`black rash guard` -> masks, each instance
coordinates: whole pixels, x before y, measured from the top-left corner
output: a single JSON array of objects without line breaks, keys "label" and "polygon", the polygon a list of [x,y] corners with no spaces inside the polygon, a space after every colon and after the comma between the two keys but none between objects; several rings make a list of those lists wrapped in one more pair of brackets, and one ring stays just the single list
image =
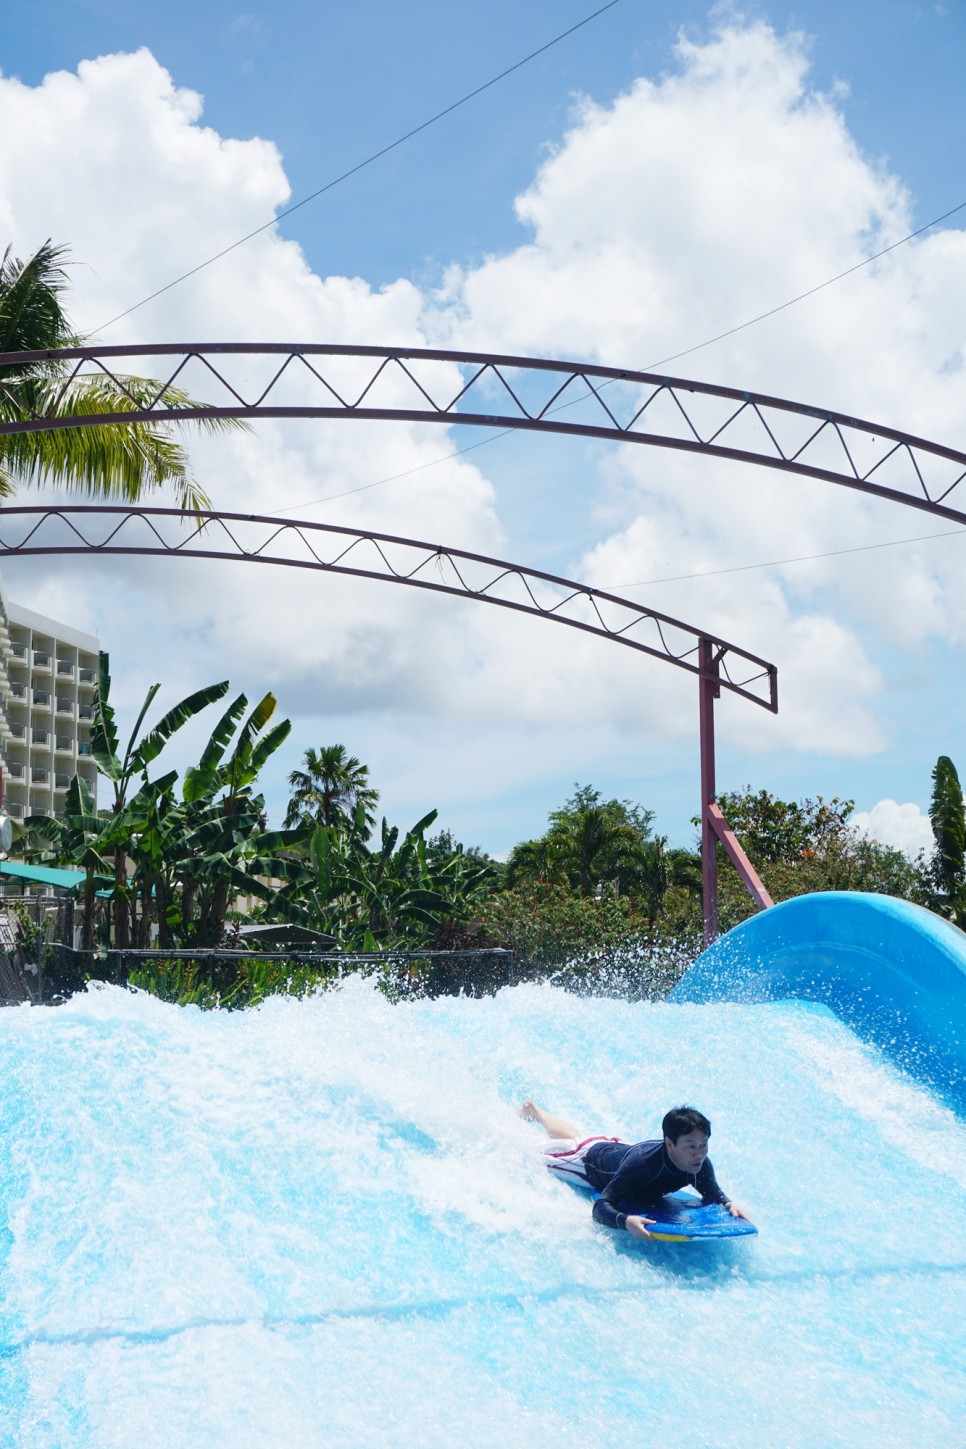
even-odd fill
[{"label": "black rash guard", "polygon": [[588,1183],[601,1194],[593,1205],[593,1217],[598,1222],[613,1229],[625,1229],[627,1214],[646,1214],[646,1207],[655,1203],[664,1195],[690,1185],[697,1189],[705,1203],[728,1204],[728,1200],[716,1180],[711,1162],[707,1158],[697,1174],[686,1173],[672,1165],[662,1140],[634,1144],[602,1142],[589,1148],[583,1163]]}]

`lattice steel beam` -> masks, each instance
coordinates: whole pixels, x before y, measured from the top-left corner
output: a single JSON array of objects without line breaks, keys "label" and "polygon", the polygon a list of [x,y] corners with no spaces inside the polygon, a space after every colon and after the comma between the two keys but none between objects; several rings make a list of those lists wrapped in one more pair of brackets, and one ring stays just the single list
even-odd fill
[{"label": "lattice steel beam", "polygon": [[[635,602],[574,581],[495,558],[402,537],[301,520],[208,511],[187,514],[177,509],[97,505],[19,506],[0,509],[0,557],[79,554],[150,555],[203,558],[279,565],[385,581],[496,605],[584,631],[668,662],[775,713],[778,707],[776,666],[717,636]],[[701,645],[707,646],[707,664],[702,664]]]},{"label": "lattice steel beam", "polygon": [[[0,393],[6,418],[0,424],[0,435],[94,424],[126,425],[138,420],[187,421],[203,415],[199,410],[172,406],[165,387],[190,381],[196,397],[201,383],[208,416],[387,420],[539,431],[655,446],[769,467],[838,484],[966,524],[966,514],[949,501],[966,479],[966,453],[895,429],[822,408],[762,394],[683,379],[567,361],[441,350],[325,344],[174,343],[80,348],[0,355]],[[123,384],[122,362],[139,366],[148,358],[155,365],[168,358],[161,387],[149,407],[122,413],[58,418],[56,388],[42,411],[32,411],[17,388],[17,368],[46,361],[60,369],[64,390],[77,378],[105,372]],[[264,375],[253,378],[257,358]]]}]

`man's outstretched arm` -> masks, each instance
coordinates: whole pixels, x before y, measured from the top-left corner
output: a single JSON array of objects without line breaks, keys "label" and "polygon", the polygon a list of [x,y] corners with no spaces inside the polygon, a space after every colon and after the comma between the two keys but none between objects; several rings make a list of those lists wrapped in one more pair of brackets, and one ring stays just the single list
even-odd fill
[{"label": "man's outstretched arm", "polygon": [[646,1229],[656,1221],[639,1214],[624,1214],[602,1196],[595,1201],[593,1207],[594,1220],[607,1227],[617,1230],[626,1231],[637,1239],[650,1239],[651,1235]]}]

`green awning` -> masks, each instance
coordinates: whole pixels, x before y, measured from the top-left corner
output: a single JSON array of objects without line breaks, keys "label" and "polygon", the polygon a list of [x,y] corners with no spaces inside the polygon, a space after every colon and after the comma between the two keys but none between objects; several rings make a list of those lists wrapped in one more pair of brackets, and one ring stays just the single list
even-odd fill
[{"label": "green awning", "polygon": [[12,861],[0,861],[0,874],[39,884],[57,887],[66,891],[73,891],[83,886],[85,879],[85,872],[81,870],[35,866]]}]

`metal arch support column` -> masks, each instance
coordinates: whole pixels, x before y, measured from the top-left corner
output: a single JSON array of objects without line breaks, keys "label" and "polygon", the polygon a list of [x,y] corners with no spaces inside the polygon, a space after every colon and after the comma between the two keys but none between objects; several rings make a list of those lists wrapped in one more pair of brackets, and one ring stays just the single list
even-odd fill
[{"label": "metal arch support column", "polygon": [[699,643],[699,717],[701,804],[701,843],[705,946],[710,945],[718,935],[719,918],[718,911],[717,841],[709,809],[716,797],[714,721],[714,700],[721,696],[718,680],[718,659],[711,639],[702,636]]},{"label": "metal arch support column", "polygon": [[712,638],[702,636],[699,642],[699,725],[702,804],[701,809],[701,842],[705,947],[709,946],[719,935],[717,846],[720,842],[757,908],[763,909],[773,905],[773,900],[716,802],[714,719],[714,700],[720,697],[721,687],[720,667],[723,651]]}]

